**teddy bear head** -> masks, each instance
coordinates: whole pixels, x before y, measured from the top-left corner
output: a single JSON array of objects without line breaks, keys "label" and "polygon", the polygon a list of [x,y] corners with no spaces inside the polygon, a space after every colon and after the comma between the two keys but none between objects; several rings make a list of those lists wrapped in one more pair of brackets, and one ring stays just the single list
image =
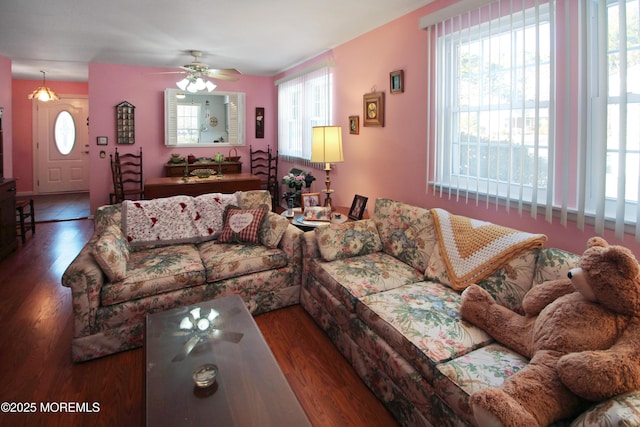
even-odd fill
[{"label": "teddy bear head", "polygon": [[640,315],[640,265],[631,251],[623,246],[610,245],[603,239],[596,236],[588,240],[588,248],[583,254],[579,263],[579,267],[571,270],[568,275],[574,287],[587,299],[599,303],[614,312],[625,315]]}]

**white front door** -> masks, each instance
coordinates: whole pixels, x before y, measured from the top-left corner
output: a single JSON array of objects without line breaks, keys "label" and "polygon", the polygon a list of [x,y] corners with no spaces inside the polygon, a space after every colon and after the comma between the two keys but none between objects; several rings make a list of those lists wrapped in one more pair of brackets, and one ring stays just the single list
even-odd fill
[{"label": "white front door", "polygon": [[86,97],[75,96],[71,98],[62,98],[58,101],[42,102],[34,101],[34,180],[36,193],[53,193],[89,191],[89,171],[88,164],[89,158],[88,123],[88,101]]}]

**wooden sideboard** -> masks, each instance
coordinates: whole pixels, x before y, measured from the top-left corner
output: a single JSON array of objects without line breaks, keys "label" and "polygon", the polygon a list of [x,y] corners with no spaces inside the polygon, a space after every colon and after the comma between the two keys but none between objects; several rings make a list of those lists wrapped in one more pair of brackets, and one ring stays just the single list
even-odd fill
[{"label": "wooden sideboard", "polygon": [[228,174],[221,177],[215,176],[204,178],[191,177],[186,181],[181,177],[168,177],[152,178],[145,180],[144,187],[145,198],[150,199],[180,195],[196,196],[208,193],[232,193],[236,191],[241,191],[256,190],[260,189],[260,177],[258,176],[246,173]]},{"label": "wooden sideboard", "polygon": [[17,249],[16,228],[16,209],[15,205],[16,191],[16,179],[6,179],[0,183],[0,260],[5,258],[12,252]]},{"label": "wooden sideboard", "polygon": [[[186,163],[167,163],[165,166],[165,177],[180,177],[184,176]],[[242,162],[232,162],[226,161],[222,163],[222,174],[238,174],[242,173]],[[218,169],[218,163],[193,163],[195,164],[190,164],[188,169],[189,173],[197,169],[211,169],[217,171]]]}]

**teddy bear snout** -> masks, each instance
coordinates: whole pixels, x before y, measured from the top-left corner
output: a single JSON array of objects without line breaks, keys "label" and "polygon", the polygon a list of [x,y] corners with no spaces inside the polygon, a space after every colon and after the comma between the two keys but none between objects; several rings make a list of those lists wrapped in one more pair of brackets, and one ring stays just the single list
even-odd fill
[{"label": "teddy bear snout", "polygon": [[568,272],[568,276],[574,288],[585,298],[590,301],[596,302],[596,296],[592,288],[589,284],[583,269],[578,267],[572,269]]}]

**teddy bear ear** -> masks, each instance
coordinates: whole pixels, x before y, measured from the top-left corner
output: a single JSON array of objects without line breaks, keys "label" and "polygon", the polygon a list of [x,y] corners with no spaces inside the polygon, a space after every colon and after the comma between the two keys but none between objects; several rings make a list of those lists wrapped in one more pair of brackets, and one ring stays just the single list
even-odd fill
[{"label": "teddy bear ear", "polygon": [[594,247],[609,247],[608,243],[605,239],[596,236],[589,239],[587,243],[587,247],[589,248]]}]

